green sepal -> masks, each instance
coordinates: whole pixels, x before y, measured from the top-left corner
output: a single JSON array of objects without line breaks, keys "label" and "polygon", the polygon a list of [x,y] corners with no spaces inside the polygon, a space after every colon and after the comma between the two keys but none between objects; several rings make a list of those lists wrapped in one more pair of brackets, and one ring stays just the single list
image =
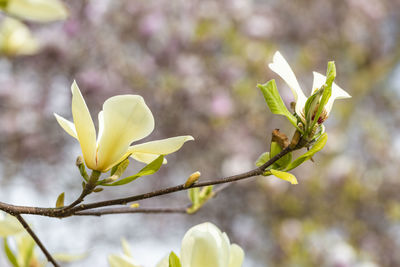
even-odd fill
[{"label": "green sepal", "polygon": [[164,155],[161,155],[158,157],[153,161],[147,165],[136,174],[122,179],[117,181],[113,183],[105,183],[101,181],[99,181],[99,185],[106,186],[117,186],[126,184],[131,182],[135,180],[140,177],[154,174],[155,173],[160,169],[164,160]]},{"label": "green sepal", "polygon": [[169,256],[169,267],[181,267],[181,263],[179,257],[173,252],[171,252]]},{"label": "green sepal", "polygon": [[60,208],[64,206],[65,192],[62,192],[58,197],[56,203],[56,208]]},{"label": "green sepal", "polygon": [[258,84],[257,87],[261,90],[263,94],[267,104],[272,113],[285,116],[290,122],[290,123],[300,131],[303,132],[298,126],[296,117],[291,113],[289,111],[286,107],[277,89],[276,84],[274,79],[271,80],[265,84]]},{"label": "green sepal", "polygon": [[277,170],[271,169],[270,172],[272,175],[276,176],[276,177],[289,182],[292,184],[298,184],[296,177],[294,175],[287,172],[285,172]]},{"label": "green sepal", "polygon": [[15,267],[19,267],[19,265],[17,261],[16,257],[10,248],[7,241],[7,238],[3,238],[4,250],[7,257],[10,263]]},{"label": "green sepal", "polygon": [[110,176],[113,176],[115,173],[116,175],[120,174],[119,177],[121,176],[124,171],[125,171],[129,164],[129,158],[131,154],[129,154],[126,158],[116,165],[112,167],[110,174]]},{"label": "green sepal", "polygon": [[78,168],[81,175],[83,179],[87,182],[89,179],[89,175],[87,174],[85,164],[81,163],[83,164],[79,164]]},{"label": "green sepal", "polygon": [[326,133],[325,133],[320,136],[320,137],[312,147],[311,149],[299,157],[288,165],[284,170],[285,171],[289,171],[295,168],[311,158],[314,154],[321,150],[325,145],[328,137]]}]

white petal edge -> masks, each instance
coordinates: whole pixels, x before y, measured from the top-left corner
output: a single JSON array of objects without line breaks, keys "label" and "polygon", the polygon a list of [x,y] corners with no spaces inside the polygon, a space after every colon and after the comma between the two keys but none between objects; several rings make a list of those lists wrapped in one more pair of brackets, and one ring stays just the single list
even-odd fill
[{"label": "white petal edge", "polygon": [[[328,116],[332,108],[333,104],[336,99],[342,99],[351,98],[351,96],[345,91],[333,82],[332,88],[332,92],[331,96],[328,101],[328,102],[325,107],[325,109],[327,113]],[[326,80],[326,76],[323,75],[317,72],[313,72],[314,77],[313,88],[313,92],[324,84]]]},{"label": "white petal edge", "polygon": [[97,161],[98,169],[102,171],[106,171],[120,161],[127,151],[131,143],[147,136],[154,130],[154,120],[153,115],[141,96],[135,95],[119,95],[107,99],[103,105],[103,111],[102,115],[104,124],[101,136],[98,142]]},{"label": "white petal edge", "polygon": [[62,117],[55,113],[53,113],[56,119],[59,124],[68,134],[77,139],[78,139],[75,127],[75,125],[71,122]]},{"label": "white petal edge", "polygon": [[88,168],[96,171],[96,133],[92,118],[82,95],[76,82],[74,81],[71,87],[72,95],[72,111],[73,119],[78,139],[80,143],[84,159]]},{"label": "white petal edge", "polygon": [[243,263],[244,257],[244,252],[242,248],[236,244],[232,244],[230,248],[230,254],[229,267],[241,267]]},{"label": "white petal edge", "polygon": [[158,267],[169,267],[169,255],[167,255],[155,266]]},{"label": "white petal edge", "polygon": [[296,103],[296,113],[300,116],[302,116],[303,110],[307,99],[302,90],[298,82],[294,73],[289,65],[285,59],[278,50],[273,57],[273,62],[269,64],[269,68],[277,74],[287,83],[291,90],[294,96]]}]

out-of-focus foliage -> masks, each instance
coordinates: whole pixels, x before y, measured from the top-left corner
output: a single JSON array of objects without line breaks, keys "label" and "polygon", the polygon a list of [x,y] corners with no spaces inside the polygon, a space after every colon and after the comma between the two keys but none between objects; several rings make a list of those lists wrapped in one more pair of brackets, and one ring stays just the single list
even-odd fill
[{"label": "out-of-focus foliage", "polygon": [[[151,139],[185,133],[191,133],[196,140],[170,159],[169,168],[146,185],[148,190],[171,184],[183,183],[185,177],[179,169],[200,170],[203,178],[232,174],[252,168],[254,162],[261,153],[268,150],[270,132],[276,127],[290,136],[289,122],[270,113],[260,92],[255,86],[275,77],[266,67],[276,49],[284,53],[307,95],[312,90],[311,71],[324,72],[327,60],[335,60],[337,71],[335,82],[352,95],[352,100],[338,102],[326,123],[329,139],[324,150],[314,158],[315,163],[306,163],[293,172],[299,179],[297,186],[268,177],[237,184],[222,192],[194,215],[187,217],[174,217],[173,223],[189,226],[206,219],[214,221],[246,251],[246,259],[256,266],[356,266],[363,263],[372,266],[400,266],[400,196],[399,192],[400,106],[400,2],[391,0],[369,1],[354,0],[336,1],[251,1],[247,0],[197,1],[115,1],[98,0],[94,1],[69,1],[70,19],[49,25],[31,25],[43,48],[38,55],[13,59],[1,58],[0,63],[0,159],[4,188],[18,179],[28,178],[42,194],[54,194],[49,205],[53,205],[58,192],[53,192],[50,187],[62,183],[48,168],[66,168],[79,151],[61,132],[51,116],[52,112],[67,113],[70,102],[69,83],[74,78],[85,89],[82,93],[94,110],[100,110],[104,100],[113,95],[132,93],[142,95],[154,114],[158,130]],[[285,84],[277,79],[277,86],[287,107],[293,99]],[[79,192],[79,175],[75,170],[64,177],[71,181],[68,188]],[[148,225],[165,222],[146,218]],[[159,205],[166,204],[164,200],[145,203]],[[187,195],[170,195],[183,201]],[[98,221],[96,227],[107,227]],[[102,235],[94,246],[104,239]],[[128,217],[133,221],[140,217]]]}]

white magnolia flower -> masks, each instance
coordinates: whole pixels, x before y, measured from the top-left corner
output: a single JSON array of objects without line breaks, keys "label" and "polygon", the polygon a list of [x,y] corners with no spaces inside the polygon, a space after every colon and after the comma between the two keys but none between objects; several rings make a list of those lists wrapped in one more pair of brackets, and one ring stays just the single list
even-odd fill
[{"label": "white magnolia flower", "polygon": [[[296,113],[304,122],[305,120],[304,108],[307,100],[307,98],[304,94],[297,80],[295,75],[287,62],[278,50],[273,57],[273,62],[269,64],[269,68],[276,73],[287,83],[291,90],[294,96],[296,102],[295,111]],[[334,101],[338,99],[350,98],[351,96],[346,92],[334,83],[332,85],[332,93],[325,107],[325,111],[323,113],[325,119],[327,118],[332,108]],[[327,77],[317,72],[313,72],[314,78],[312,90],[311,95],[323,85],[325,84]],[[319,123],[323,123],[320,120]]]},{"label": "white magnolia flower", "polygon": [[27,26],[19,21],[15,19],[11,18],[5,18],[2,22],[0,28],[0,49],[1,53],[9,56],[24,55],[30,55],[35,53],[38,51],[39,47],[37,40],[32,36],[31,32]]},{"label": "white magnolia flower", "polygon": [[135,159],[145,163],[149,163],[161,155],[166,155],[174,152],[181,148],[186,141],[195,139],[191,136],[181,136],[130,146],[130,144],[147,136],[154,130],[154,120],[153,115],[141,96],[137,95],[120,95],[109,98],[103,105],[103,110],[98,114],[99,124],[99,131],[96,140],[96,131],[90,114],[83,97],[75,81],[71,86],[72,94],[72,109],[73,123],[56,114],[54,114],[61,127],[69,134],[78,140],[81,146],[83,156],[87,167],[93,170],[105,172],[117,164],[130,155]]},{"label": "white magnolia flower", "polygon": [[68,12],[66,7],[61,1],[57,0],[8,0],[5,5],[2,9],[6,12],[12,15],[20,18],[34,21],[39,22],[47,22],[66,19]]},{"label": "white magnolia flower", "polygon": [[181,259],[182,267],[202,267],[206,266],[219,267],[238,267],[242,266],[244,255],[243,251],[237,244],[231,244],[227,235],[223,233],[212,223],[207,222],[195,226],[188,230],[182,241],[181,250]]},{"label": "white magnolia flower", "polygon": [[140,267],[133,258],[131,254],[131,250],[129,245],[125,239],[123,239],[122,242],[123,252],[125,253],[121,254],[112,254],[108,256],[108,260],[109,264],[110,267]]}]

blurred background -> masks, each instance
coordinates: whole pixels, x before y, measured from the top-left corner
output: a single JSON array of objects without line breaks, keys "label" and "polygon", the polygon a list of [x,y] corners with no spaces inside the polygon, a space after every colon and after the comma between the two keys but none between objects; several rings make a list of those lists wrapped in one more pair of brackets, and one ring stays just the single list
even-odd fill
[{"label": "blurred background", "polygon": [[[194,215],[120,215],[58,219],[30,216],[26,217],[51,252],[88,253],[86,258],[69,266],[107,266],[107,254],[121,252],[120,239],[125,237],[132,247],[134,257],[144,266],[153,266],[172,250],[179,253],[182,236],[194,224],[211,221],[228,234],[232,242],[239,244],[247,254],[244,267],[273,266],[325,266],[346,267],[400,266],[400,164],[400,111],[400,2],[391,0],[369,1],[355,0],[337,1],[185,0],[118,1],[66,1],[71,16],[65,21],[46,24],[26,23],[41,47],[37,53],[27,56],[17,56],[4,53],[0,60],[0,200],[8,203],[39,206],[54,206],[57,196],[66,191],[66,203],[74,200],[81,191],[81,179],[74,163],[80,152],[79,144],[61,129],[53,116],[54,112],[71,119],[71,100],[70,85],[75,78],[95,119],[106,98],[119,94],[141,94],[154,114],[156,129],[145,141],[190,134],[197,140],[185,144],[181,150],[167,157],[169,162],[156,175],[145,177],[123,187],[106,188],[103,192],[88,197],[87,202],[127,196],[182,183],[194,171],[201,171],[202,179],[215,178],[250,170],[259,155],[268,150],[271,132],[277,127],[291,137],[292,129],[284,117],[272,115],[256,85],[275,78],[285,103],[293,101],[290,90],[280,78],[266,67],[277,49],[287,58],[307,96],[312,86],[312,70],[325,73],[327,61],[335,60],[338,74],[335,82],[352,95],[351,99],[337,101],[326,125],[329,138],[327,146],[314,157],[315,163],[308,162],[293,171],[300,183],[295,186],[271,176],[248,179],[226,189]],[[141,207],[182,207],[188,202],[187,193],[182,192],[140,202]],[[135,161],[129,171],[140,169],[144,165]],[[3,257],[0,266],[8,266]]]}]

